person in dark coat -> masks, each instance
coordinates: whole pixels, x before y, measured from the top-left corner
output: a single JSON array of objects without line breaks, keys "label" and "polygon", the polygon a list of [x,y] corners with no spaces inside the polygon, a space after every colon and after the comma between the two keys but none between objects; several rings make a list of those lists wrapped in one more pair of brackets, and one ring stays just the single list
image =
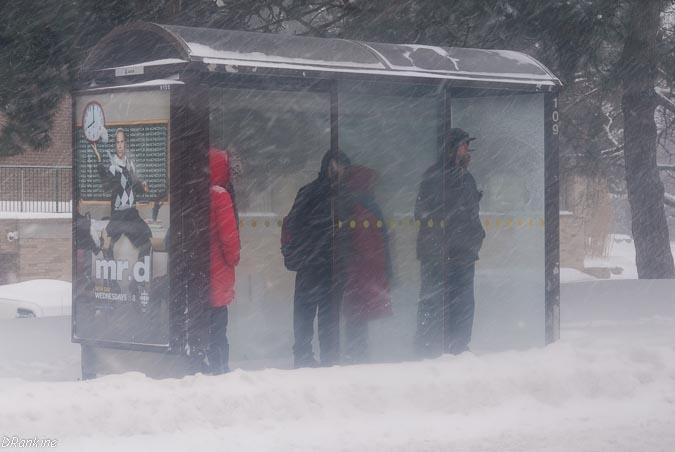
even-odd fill
[{"label": "person in dark coat", "polygon": [[211,374],[221,374],[229,371],[229,343],[227,338],[228,306],[234,298],[235,268],[238,264],[240,259],[240,241],[230,175],[229,159],[227,152],[213,148],[209,149],[210,170],[210,323],[209,346],[207,352]]},{"label": "person in dark coat", "polygon": [[295,285],[293,321],[295,342],[293,348],[295,368],[319,366],[312,351],[312,341],[314,333],[314,320],[318,315],[318,331],[321,366],[329,366],[339,362],[339,317],[342,292],[340,280],[338,251],[343,248],[339,241],[342,236],[334,233],[340,202],[338,198],[339,188],[349,171],[350,159],[341,151],[330,151],[323,156],[319,175],[315,180],[299,190],[290,212],[284,220],[282,230],[282,252],[286,269],[297,272]]},{"label": "person in dark coat", "polygon": [[467,169],[470,161],[469,144],[474,138],[462,129],[452,128],[448,137],[448,153],[442,156],[424,173],[415,206],[415,219],[420,222],[417,244],[417,256],[421,263],[421,289],[415,342],[418,353],[423,356],[434,356],[441,352],[458,354],[468,350],[471,337],[475,305],[474,292],[474,282],[475,266],[485,233],[479,218],[479,202],[483,194],[477,190],[475,179]]}]

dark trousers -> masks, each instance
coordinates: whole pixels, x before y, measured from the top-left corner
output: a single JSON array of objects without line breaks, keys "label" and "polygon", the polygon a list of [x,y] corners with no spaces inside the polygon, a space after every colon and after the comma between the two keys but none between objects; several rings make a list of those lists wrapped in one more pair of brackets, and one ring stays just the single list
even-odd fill
[{"label": "dark trousers", "polygon": [[138,254],[139,260],[150,254],[152,233],[147,223],[141,218],[137,208],[130,208],[124,210],[112,212],[112,217],[106,227],[106,231],[111,239],[108,249],[109,258],[114,258],[114,246],[123,234],[127,236],[131,243],[139,250]]},{"label": "dark trousers", "polygon": [[294,301],[294,310],[293,321],[295,342],[293,348],[295,367],[310,367],[316,365],[312,348],[312,341],[314,334],[314,318],[318,316],[318,333],[321,363],[322,366],[330,366],[338,363],[339,353],[339,301],[332,296],[330,284],[323,284],[312,287],[307,287],[296,279],[296,291]]},{"label": "dark trousers", "polygon": [[458,354],[467,351],[471,338],[475,307],[474,286],[475,264],[444,264],[437,262],[422,262],[421,271],[421,291],[418,312],[418,319],[417,330],[415,339],[417,352],[423,357],[437,356],[442,353]]},{"label": "dark trousers", "polygon": [[229,372],[229,343],[227,338],[228,310],[226,305],[221,307],[210,307],[209,332],[209,345],[207,350],[207,354],[210,369],[212,374],[220,374]]}]

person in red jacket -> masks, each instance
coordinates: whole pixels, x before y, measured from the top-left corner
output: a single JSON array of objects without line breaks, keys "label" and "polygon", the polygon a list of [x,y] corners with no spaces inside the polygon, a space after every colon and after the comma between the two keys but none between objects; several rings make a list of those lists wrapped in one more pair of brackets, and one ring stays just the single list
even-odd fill
[{"label": "person in red jacket", "polygon": [[210,339],[207,354],[211,371],[215,374],[221,374],[229,371],[229,343],[226,335],[228,319],[228,306],[234,298],[235,268],[240,259],[240,244],[236,212],[230,179],[230,169],[228,153],[212,147],[209,152],[210,166],[210,232],[211,236],[210,255]]},{"label": "person in red jacket", "polygon": [[346,338],[346,360],[355,363],[368,362],[368,322],[374,320],[392,315],[390,292],[390,282],[392,273],[387,231],[381,210],[374,198],[374,188],[377,176],[375,171],[367,167],[352,165],[346,184],[348,195],[348,217],[343,226],[348,234],[348,239],[344,243],[350,248],[344,260],[344,277],[343,310]]}]

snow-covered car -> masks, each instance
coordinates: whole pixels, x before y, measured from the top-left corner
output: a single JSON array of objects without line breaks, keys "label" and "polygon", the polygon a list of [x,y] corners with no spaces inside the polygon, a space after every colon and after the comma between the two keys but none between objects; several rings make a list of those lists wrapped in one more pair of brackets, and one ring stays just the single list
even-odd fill
[{"label": "snow-covered car", "polygon": [[70,315],[72,302],[71,283],[57,280],[38,279],[0,286],[0,319],[42,317]]}]

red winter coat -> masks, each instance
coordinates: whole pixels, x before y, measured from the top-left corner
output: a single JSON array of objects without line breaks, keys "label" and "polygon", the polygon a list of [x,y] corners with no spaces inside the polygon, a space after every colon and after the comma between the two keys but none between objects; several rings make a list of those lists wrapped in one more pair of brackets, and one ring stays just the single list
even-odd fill
[{"label": "red winter coat", "polygon": [[[378,229],[377,223],[380,219],[372,209],[374,205],[373,189],[377,175],[374,170],[359,166],[352,166],[347,184],[347,188],[354,197],[354,204],[349,220],[355,220],[357,225],[354,229],[348,228],[349,240],[351,251],[346,263],[345,288],[343,300],[343,306],[345,317],[360,317],[366,320],[372,320],[392,315],[389,274],[387,269],[389,256],[387,248],[388,244],[385,235],[385,226],[384,221]],[[368,227],[364,227],[364,221],[368,221]],[[369,200],[368,202],[358,200]]]},{"label": "red winter coat", "polygon": [[226,188],[229,181],[229,168],[228,157],[226,152],[211,148],[209,153],[210,161],[210,231],[211,235],[210,254],[210,306],[219,307],[228,305],[234,299],[235,267],[240,261],[240,243],[232,199]]}]

